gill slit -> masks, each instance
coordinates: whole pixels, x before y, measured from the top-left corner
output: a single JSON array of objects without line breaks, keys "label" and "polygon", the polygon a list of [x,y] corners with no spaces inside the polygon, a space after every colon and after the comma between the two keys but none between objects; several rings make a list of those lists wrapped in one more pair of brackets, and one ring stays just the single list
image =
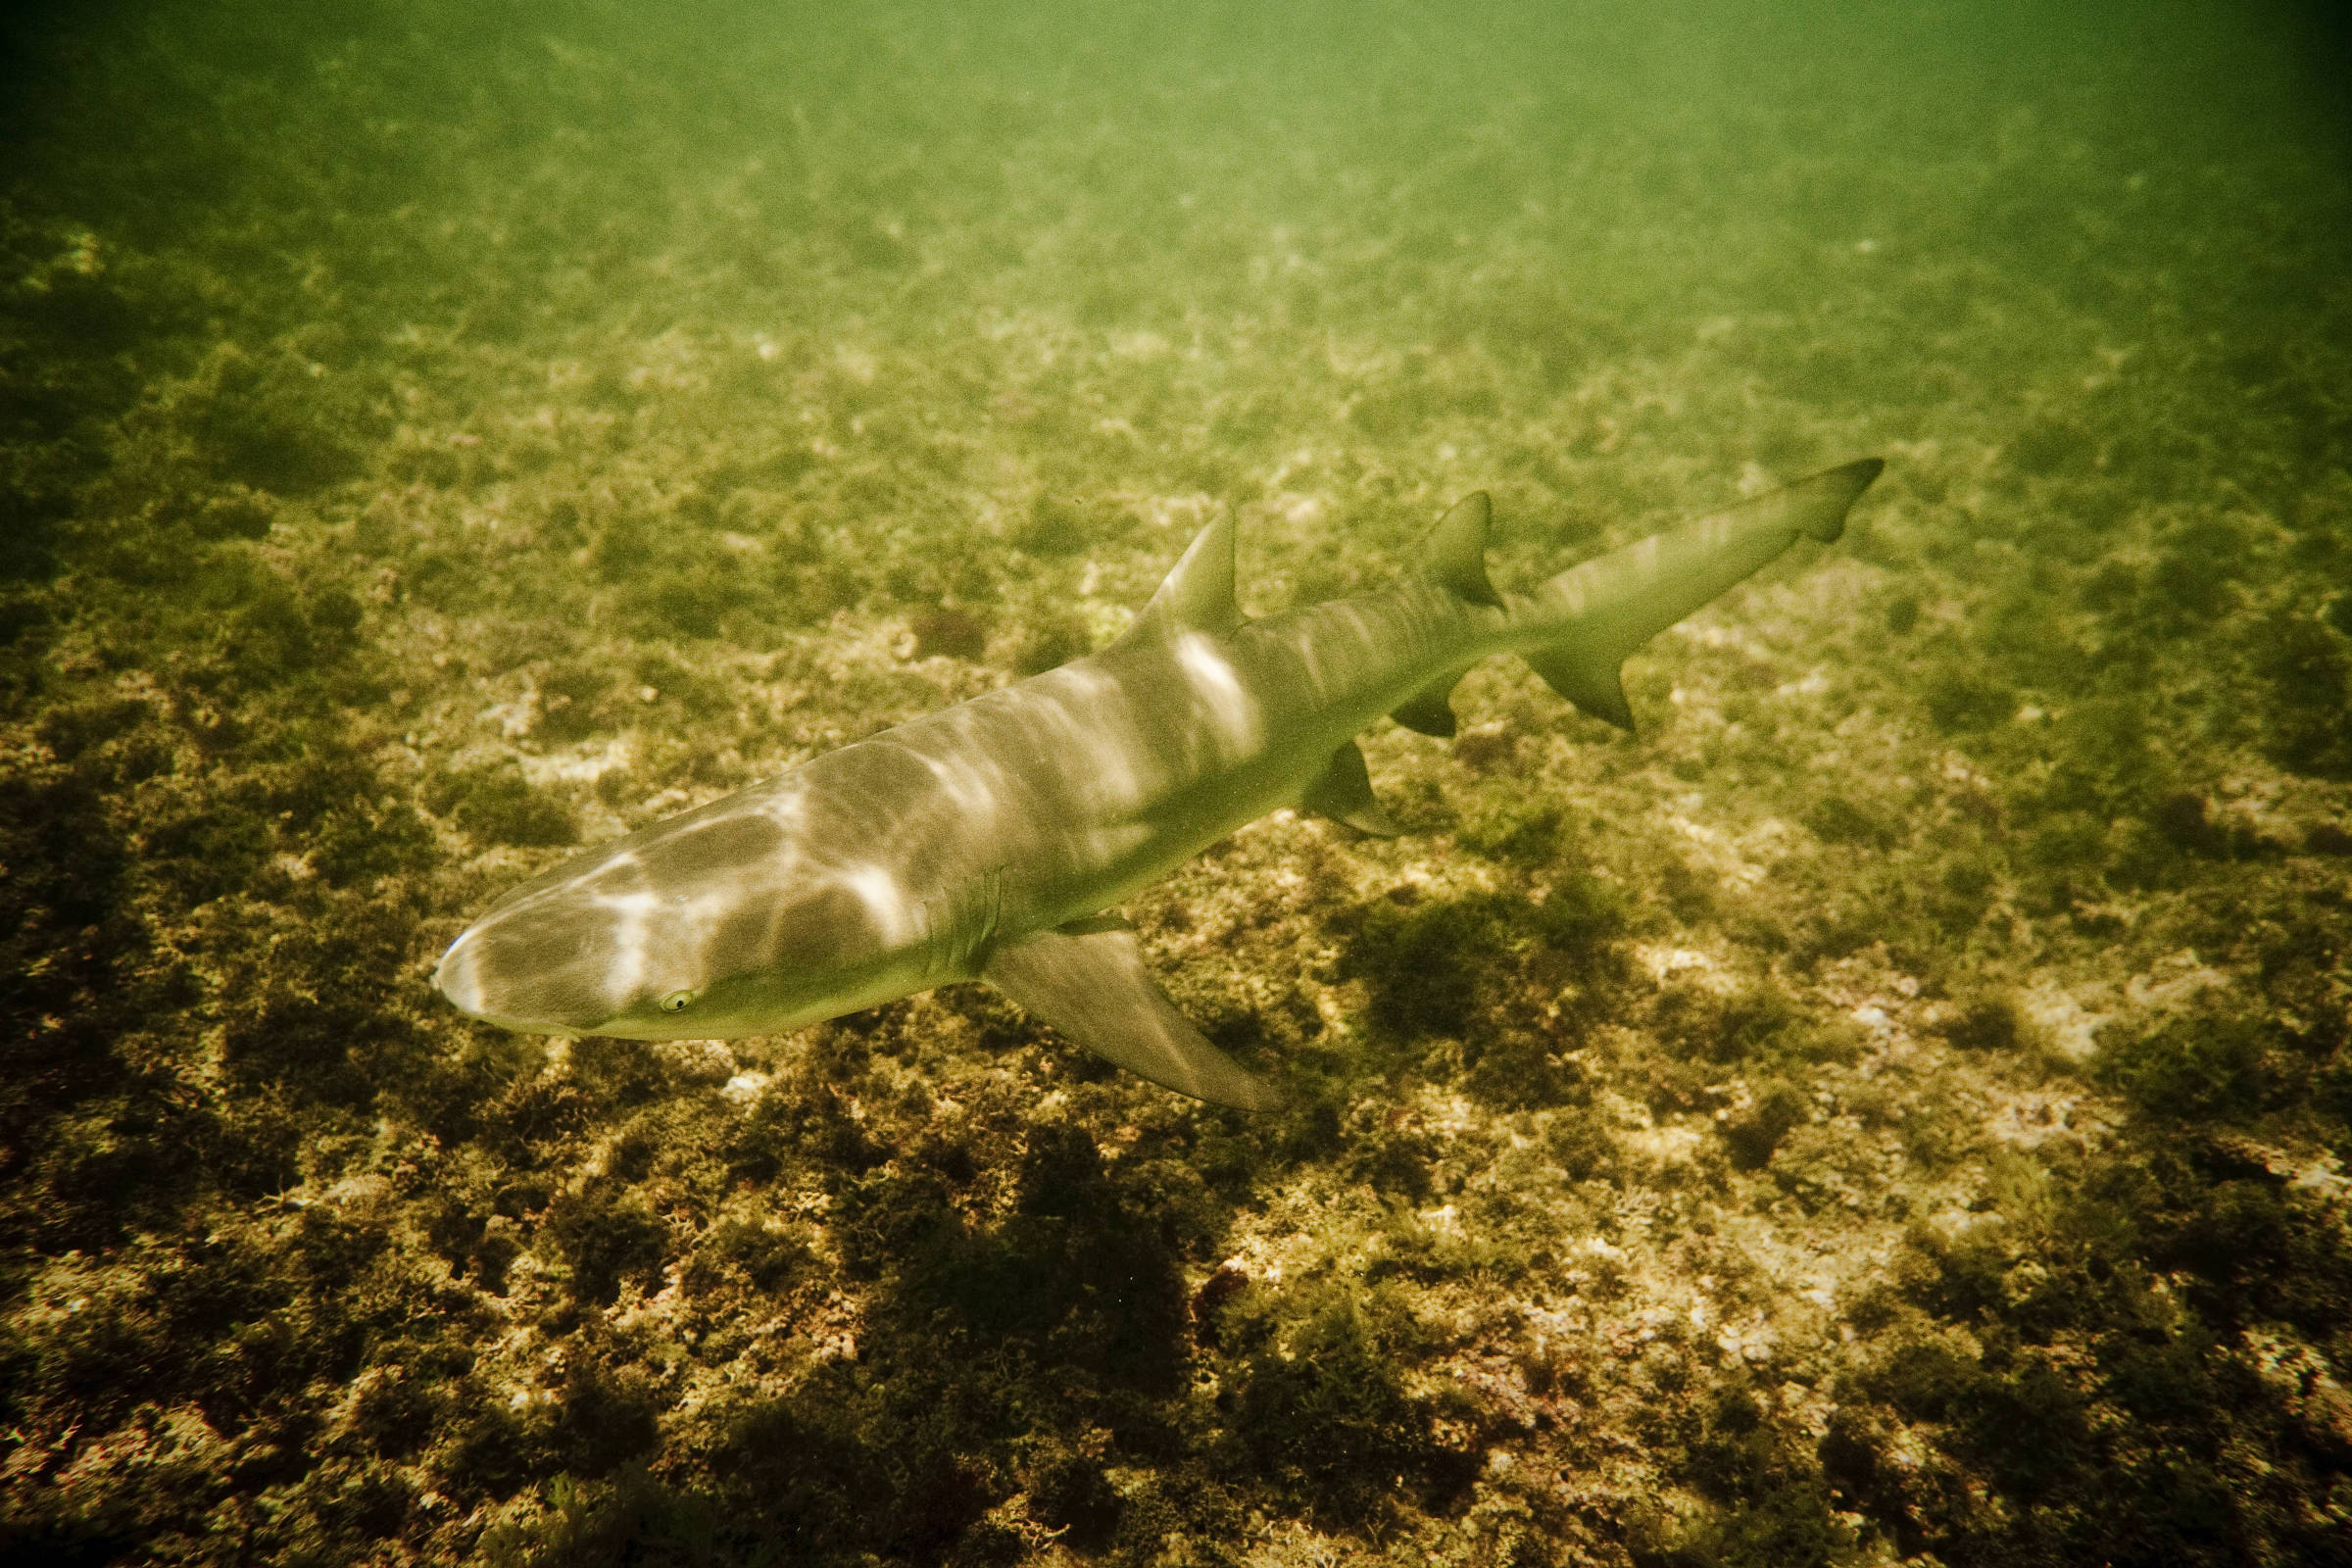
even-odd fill
[{"label": "gill slit", "polygon": [[917,905],[918,942],[924,954],[924,972],[929,975],[967,976],[978,973],[978,960],[993,941],[1002,919],[1004,869],[1001,865],[984,872],[975,882],[955,890],[936,902],[945,906],[935,918],[934,901],[926,900]]}]

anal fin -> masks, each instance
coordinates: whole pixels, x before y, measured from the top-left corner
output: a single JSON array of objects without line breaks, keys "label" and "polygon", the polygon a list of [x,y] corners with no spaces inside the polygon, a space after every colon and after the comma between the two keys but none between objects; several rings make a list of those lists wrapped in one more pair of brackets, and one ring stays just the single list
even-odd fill
[{"label": "anal fin", "polygon": [[1372,791],[1366,764],[1359,747],[1352,740],[1341,746],[1301,798],[1300,806],[1310,813],[1339,821],[1369,835],[1394,838],[1401,831]]},{"label": "anal fin", "polygon": [[1398,724],[1422,734],[1442,738],[1451,738],[1458,732],[1458,720],[1449,704],[1450,693],[1457,677],[1449,676],[1424,688],[1405,703],[1393,710],[1390,716]]},{"label": "anal fin", "polygon": [[1146,967],[1132,925],[1104,916],[1031,934],[996,950],[981,976],[1029,1013],[1095,1054],[1156,1084],[1193,1098],[1249,1110],[1266,1110],[1281,1102],[1277,1091],[1213,1046],[1167,999]]},{"label": "anal fin", "polygon": [[1522,657],[1553,691],[1587,713],[1632,733],[1636,727],[1633,712],[1622,686],[1621,662],[1555,648],[1529,651]]}]

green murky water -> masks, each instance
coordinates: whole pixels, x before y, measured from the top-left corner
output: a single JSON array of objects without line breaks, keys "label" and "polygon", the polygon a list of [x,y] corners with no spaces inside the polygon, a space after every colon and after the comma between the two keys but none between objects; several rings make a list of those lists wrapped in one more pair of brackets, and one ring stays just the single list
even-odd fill
[{"label": "green murky water", "polygon": [[[2341,32],[2298,11],[2183,5],[2056,21],[2020,6],[1272,8],[485,7],[57,7],[8,23],[0,220],[0,1548],[26,1561],[1771,1564],[2324,1561],[2352,1524],[2347,899],[2352,873],[2352,147]],[[1197,526],[1234,514],[1252,613],[1382,581],[1448,500],[1494,493],[1497,579],[1520,582],[1776,480],[1871,453],[1890,463],[1840,545],[1780,567],[1659,640],[1627,669],[1639,739],[1575,714],[1514,664],[1472,676],[1451,744],[1383,727],[1364,746],[1405,838],[1365,842],[1286,814],[1245,830],[1130,908],[1180,1004],[1293,1101],[1261,1118],[1200,1106],[1096,1065],[978,988],[953,988],[778,1041],[556,1048],[465,1023],[426,985],[438,949],[497,892],[563,854],[1089,650],[1121,629]]]}]

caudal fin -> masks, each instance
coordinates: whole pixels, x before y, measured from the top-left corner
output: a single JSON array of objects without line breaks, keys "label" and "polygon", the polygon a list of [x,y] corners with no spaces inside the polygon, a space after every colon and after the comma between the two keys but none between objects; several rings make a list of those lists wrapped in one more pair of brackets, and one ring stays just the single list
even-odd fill
[{"label": "caudal fin", "polygon": [[1828,469],[1712,515],[1695,519],[1560,573],[1514,610],[1553,634],[1523,656],[1547,685],[1585,711],[1631,731],[1635,723],[1621,684],[1621,662],[1659,631],[1684,617],[1779,557],[1801,537],[1826,543],[1838,539],[1849,508],[1884,469],[1884,461],[1873,457]]}]

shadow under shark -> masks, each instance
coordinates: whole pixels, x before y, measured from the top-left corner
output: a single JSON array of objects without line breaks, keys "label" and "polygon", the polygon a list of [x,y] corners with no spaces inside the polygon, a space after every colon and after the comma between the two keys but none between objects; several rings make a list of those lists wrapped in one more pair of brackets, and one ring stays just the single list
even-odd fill
[{"label": "shadow under shark", "polygon": [[1100,653],[819,757],[775,778],[586,852],[508,893],[451,945],[434,974],[439,991],[465,1013],[517,1031],[660,1040],[772,1035],[953,981],[985,980],[1040,1020],[1118,1065],[1184,1095],[1253,1110],[1277,1103],[1274,1089],[1211,1045],[1168,1001],[1144,964],[1132,926],[1105,911],[1243,824],[1288,805],[1380,835],[1396,831],[1373,793],[1355,735],[1384,714],[1426,734],[1455,733],[1447,696],[1468,667],[1493,654],[1515,653],[1582,710],[1631,729],[1619,669],[1627,654],[1806,538],[1830,542],[1884,464],[1872,458],[1834,468],[1573,567],[1521,596],[1497,593],[1484,567],[1491,508],[1483,491],[1453,506],[1420,549],[1416,568],[1380,590],[1246,621],[1234,603],[1234,523],[1221,517],[1197,536],[1130,631]]}]

